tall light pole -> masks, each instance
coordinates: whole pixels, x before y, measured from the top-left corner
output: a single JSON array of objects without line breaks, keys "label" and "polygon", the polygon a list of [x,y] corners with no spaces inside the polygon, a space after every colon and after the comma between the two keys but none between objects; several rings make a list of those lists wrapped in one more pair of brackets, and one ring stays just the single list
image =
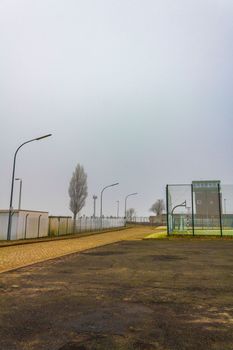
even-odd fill
[{"label": "tall light pole", "polygon": [[11,236],[11,232],[12,216],[13,209],[12,204],[13,200],[14,182],[15,171],[16,159],[17,154],[20,148],[26,144],[34,141],[38,141],[45,138],[49,137],[53,134],[48,134],[43,136],[29,140],[20,145],[15,152],[14,156],[13,167],[12,175],[11,188],[10,200],[9,211],[8,223],[7,236],[7,240],[10,240]]},{"label": "tall light pole", "polygon": [[94,205],[94,211],[93,216],[95,219],[96,215],[96,201],[98,197],[95,195],[93,195]]},{"label": "tall light pole", "polygon": [[104,190],[110,187],[114,187],[113,186],[119,185],[119,183],[116,183],[109,185],[103,188],[101,192],[101,196],[100,207],[100,212],[101,224],[102,222],[102,214],[103,216],[102,209],[102,204],[103,194]]},{"label": "tall light pole", "polygon": [[117,218],[119,218],[119,199],[117,202]]},{"label": "tall light pole", "polygon": [[21,201],[22,187],[22,179],[20,178],[15,178],[16,182],[17,180],[20,181],[20,186],[19,195],[19,199],[18,210],[22,209],[21,208]]},{"label": "tall light pole", "polygon": [[139,194],[137,193],[130,193],[132,194],[128,194],[125,198],[125,219],[126,219],[127,205],[127,201],[128,197],[133,196]]}]

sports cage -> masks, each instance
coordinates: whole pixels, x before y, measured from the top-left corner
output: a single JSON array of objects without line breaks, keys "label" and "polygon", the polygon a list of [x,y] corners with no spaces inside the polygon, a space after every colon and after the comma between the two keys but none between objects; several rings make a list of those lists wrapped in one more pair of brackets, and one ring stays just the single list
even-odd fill
[{"label": "sports cage", "polygon": [[167,224],[167,234],[170,235],[178,234],[199,235],[209,235],[226,236],[233,235],[233,185],[221,185],[220,181],[195,181],[191,184],[175,185],[167,185],[166,188]]}]

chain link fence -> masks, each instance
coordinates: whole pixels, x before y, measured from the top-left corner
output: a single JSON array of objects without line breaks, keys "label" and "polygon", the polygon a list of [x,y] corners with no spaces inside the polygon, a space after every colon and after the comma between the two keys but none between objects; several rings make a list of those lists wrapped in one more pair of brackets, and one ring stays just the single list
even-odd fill
[{"label": "chain link fence", "polygon": [[126,223],[130,225],[136,225],[153,226],[166,226],[166,215],[156,215],[158,216],[141,217],[137,217],[127,218],[127,219]]},{"label": "chain link fence", "polygon": [[149,217],[138,217],[134,216],[136,217],[127,217],[127,223],[142,223],[140,224],[148,223],[150,222]]},{"label": "chain link fence", "polygon": [[202,235],[213,235],[220,236],[233,235],[233,185],[221,185],[220,181],[195,181],[191,184],[187,185],[167,185],[166,189],[167,219],[167,231],[168,235],[177,234]]}]

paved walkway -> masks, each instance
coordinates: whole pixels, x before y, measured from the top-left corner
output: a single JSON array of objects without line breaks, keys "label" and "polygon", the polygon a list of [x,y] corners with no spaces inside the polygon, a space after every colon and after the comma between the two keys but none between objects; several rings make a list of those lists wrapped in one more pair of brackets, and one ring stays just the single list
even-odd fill
[{"label": "paved walkway", "polygon": [[150,227],[137,227],[124,230],[103,233],[75,239],[70,239],[55,241],[43,242],[35,244],[30,244],[2,247],[0,250],[0,273],[33,264],[39,262],[78,252],[124,240],[140,239],[149,234],[155,232],[155,229]]}]

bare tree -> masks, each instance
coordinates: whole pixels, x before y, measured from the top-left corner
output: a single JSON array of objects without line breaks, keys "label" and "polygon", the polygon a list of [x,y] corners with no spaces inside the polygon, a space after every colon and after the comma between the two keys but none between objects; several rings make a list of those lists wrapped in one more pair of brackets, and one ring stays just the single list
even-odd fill
[{"label": "bare tree", "polygon": [[157,215],[157,216],[161,215],[164,210],[165,210],[165,206],[164,201],[163,199],[159,199],[151,206],[150,211],[151,211]]},{"label": "bare tree", "polygon": [[82,167],[79,163],[76,167],[74,172],[70,181],[68,192],[69,192],[70,200],[70,206],[69,204],[70,209],[73,213],[74,225],[74,233],[75,231],[75,223],[77,214],[80,212],[83,207],[84,207],[86,198],[88,193],[87,190],[87,175],[84,170],[83,165]]},{"label": "bare tree", "polygon": [[131,221],[133,217],[137,216],[136,215],[136,212],[134,208],[129,208],[128,210],[127,208],[126,215],[126,219],[130,220]]}]

